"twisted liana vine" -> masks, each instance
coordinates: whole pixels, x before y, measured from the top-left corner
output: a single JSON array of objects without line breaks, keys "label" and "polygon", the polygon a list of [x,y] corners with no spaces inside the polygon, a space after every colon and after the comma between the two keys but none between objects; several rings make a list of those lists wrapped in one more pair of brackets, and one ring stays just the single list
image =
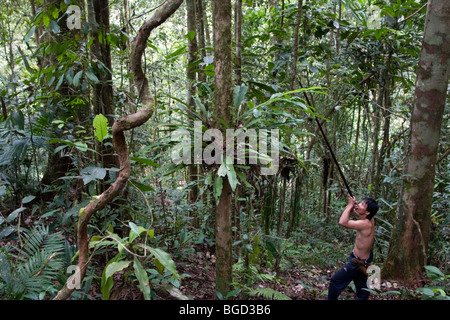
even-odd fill
[{"label": "twisted liana vine", "polygon": [[88,224],[92,215],[107,206],[124,189],[130,176],[130,160],[128,148],[124,132],[142,125],[151,117],[156,106],[154,100],[151,96],[148,87],[148,80],[142,67],[142,56],[146,47],[148,38],[151,31],[160,25],[172,15],[180,6],[184,0],[167,0],[144,22],[133,41],[131,51],[131,67],[134,77],[134,81],[138,91],[139,97],[144,106],[141,110],[129,115],[115,121],[112,127],[112,135],[113,145],[118,157],[119,166],[120,170],[114,183],[100,195],[96,197],[84,208],[79,211],[77,234],[77,241],[79,254],[78,261],[75,273],[70,277],[54,299],[59,300],[68,299],[77,286],[81,283],[86,273],[87,268],[89,264],[89,245]]}]

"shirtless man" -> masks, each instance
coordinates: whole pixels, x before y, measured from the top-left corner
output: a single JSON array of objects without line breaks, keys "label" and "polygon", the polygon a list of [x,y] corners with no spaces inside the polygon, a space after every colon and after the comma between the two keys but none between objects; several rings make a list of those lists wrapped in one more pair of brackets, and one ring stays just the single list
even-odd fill
[{"label": "shirtless man", "polygon": [[[354,198],[349,196],[348,203],[339,220],[339,225],[347,228],[356,230],[356,236],[355,245],[349,258],[349,262],[331,278],[328,293],[328,300],[336,300],[341,292],[346,288],[349,283],[353,280],[356,288],[356,295],[358,300],[368,300],[370,292],[362,289],[367,288],[367,276],[358,266],[358,264],[370,263],[373,258],[372,246],[374,239],[375,224],[372,218],[377,212],[379,207],[374,199],[366,198],[359,203]],[[355,213],[359,220],[349,220],[351,213]]]}]

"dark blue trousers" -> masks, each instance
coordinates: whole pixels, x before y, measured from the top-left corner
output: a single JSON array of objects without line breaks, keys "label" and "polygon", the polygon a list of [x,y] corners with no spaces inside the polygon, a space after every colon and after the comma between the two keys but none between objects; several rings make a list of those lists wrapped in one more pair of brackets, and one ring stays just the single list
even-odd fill
[{"label": "dark blue trousers", "polygon": [[[337,300],[341,292],[349,285],[352,280],[355,283],[357,300],[368,300],[370,294],[369,291],[362,289],[367,288],[367,281],[368,277],[357,267],[352,264],[351,261],[355,256],[353,252],[349,255],[349,262],[332,277],[330,283],[328,293],[328,300]],[[369,258],[366,261],[370,263],[373,258],[373,253],[371,250]]]}]

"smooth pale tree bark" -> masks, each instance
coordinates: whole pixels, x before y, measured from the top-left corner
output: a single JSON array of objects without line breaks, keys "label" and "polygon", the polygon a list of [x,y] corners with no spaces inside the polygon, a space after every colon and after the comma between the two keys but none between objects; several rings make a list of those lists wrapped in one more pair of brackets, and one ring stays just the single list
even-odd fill
[{"label": "smooth pale tree bark", "polygon": [[[215,77],[214,107],[215,115],[229,125],[232,123],[233,72],[232,65],[232,30],[231,17],[232,9],[230,0],[213,0],[214,22],[214,55]],[[231,211],[232,189],[226,175],[223,179],[223,186],[219,201],[217,204],[215,217],[216,221],[215,239],[216,243],[216,281],[215,279],[216,290],[224,296],[230,291],[230,286],[232,279],[232,250]],[[217,120],[214,127],[224,129]]]},{"label": "smooth pale tree bark", "polygon": [[112,137],[114,148],[117,154],[120,167],[118,176],[113,184],[106,190],[93,200],[84,208],[81,209],[78,216],[77,241],[79,255],[76,272],[67,282],[54,299],[57,300],[68,299],[75,289],[77,283],[73,281],[81,282],[85,275],[89,262],[89,244],[88,225],[91,217],[97,212],[108,205],[125,187],[130,175],[130,162],[129,153],[125,137],[124,131],[132,129],[143,124],[150,118],[153,113],[155,106],[152,98],[148,89],[148,80],[142,68],[142,57],[151,31],[160,25],[174,13],[182,4],[183,0],[168,0],[154,12],[152,16],[145,22],[139,30],[132,43],[132,59],[131,63],[135,82],[139,89],[139,94],[141,99],[145,106],[135,113],[129,115],[115,121],[112,127]]},{"label": "smooth pale tree bark", "polygon": [[388,255],[383,271],[383,277],[399,279],[412,283],[427,262],[427,249],[430,237],[431,211],[436,163],[447,90],[448,90],[450,71],[450,0],[429,0],[421,55],[417,71],[415,95],[415,103],[411,118],[409,154],[405,170],[406,175],[402,187],[396,221]]}]

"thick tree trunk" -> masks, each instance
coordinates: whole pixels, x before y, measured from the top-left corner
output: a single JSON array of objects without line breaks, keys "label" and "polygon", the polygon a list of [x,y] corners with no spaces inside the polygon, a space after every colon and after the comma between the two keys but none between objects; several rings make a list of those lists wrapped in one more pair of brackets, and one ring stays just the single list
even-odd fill
[{"label": "thick tree trunk", "polygon": [[[233,86],[232,77],[233,73],[232,64],[232,52],[231,48],[232,44],[231,17],[232,9],[230,0],[213,0],[214,12],[214,53],[215,75],[215,91],[214,95],[215,107],[214,106],[215,115],[230,125],[232,124],[232,108]],[[215,237],[216,241],[216,290],[224,296],[230,291],[230,286],[232,279],[232,255],[231,246],[232,242],[231,221],[231,208],[232,192],[227,176],[223,177],[223,189],[218,203],[216,209],[216,233]],[[221,127],[218,121],[215,124],[217,129]]]},{"label": "thick tree trunk", "polygon": [[397,214],[397,218],[390,244],[390,248],[383,272],[384,277],[399,279],[412,282],[420,272],[427,259],[426,252],[430,235],[431,216],[430,217],[434,185],[435,169],[443,115],[450,73],[450,2],[446,0],[429,0],[422,49],[417,74],[415,96],[415,104],[411,118],[409,154],[405,172],[408,176],[404,179]]}]

